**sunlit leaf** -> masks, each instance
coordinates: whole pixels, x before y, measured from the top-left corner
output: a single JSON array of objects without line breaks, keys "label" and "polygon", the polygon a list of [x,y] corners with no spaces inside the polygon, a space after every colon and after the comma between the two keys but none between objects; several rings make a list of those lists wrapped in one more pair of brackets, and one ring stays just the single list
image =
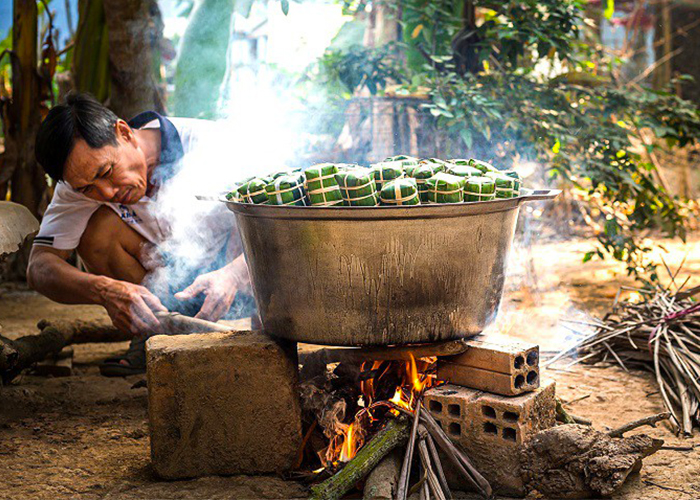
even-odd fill
[{"label": "sunlit leaf", "polygon": [[615,10],[615,4],[614,0],[606,0],[606,7],[604,11],[604,17],[609,20],[613,17]]},{"label": "sunlit leaf", "polygon": [[422,30],[424,26],[423,24],[418,24],[414,29],[411,34],[411,38],[413,38],[414,39],[418,37]]},{"label": "sunlit leaf", "polygon": [[559,140],[560,139],[557,139],[554,144],[552,148],[552,152],[555,154],[558,154],[560,150],[561,144]]},{"label": "sunlit leaf", "polygon": [[288,15],[289,11],[289,0],[282,0],[281,3],[282,12],[283,12],[285,16]]},{"label": "sunlit leaf", "polygon": [[249,17],[252,6],[255,0],[235,0],[234,5],[234,11],[247,19]]},{"label": "sunlit leaf", "polygon": [[473,139],[470,130],[465,128],[460,131],[460,135],[465,144],[468,148],[471,148],[472,146]]}]

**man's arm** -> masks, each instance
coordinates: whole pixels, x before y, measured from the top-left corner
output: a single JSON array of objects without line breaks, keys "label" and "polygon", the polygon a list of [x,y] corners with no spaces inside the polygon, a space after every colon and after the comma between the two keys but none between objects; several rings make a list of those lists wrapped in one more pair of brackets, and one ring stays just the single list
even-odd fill
[{"label": "man's arm", "polygon": [[80,271],[67,262],[72,251],[39,246],[34,246],[30,255],[27,271],[27,280],[30,287],[51,299],[61,303],[72,304],[96,304],[104,306],[115,326],[121,330],[136,333],[157,332],[160,325],[153,312],[166,310],[159,300],[142,286]]}]

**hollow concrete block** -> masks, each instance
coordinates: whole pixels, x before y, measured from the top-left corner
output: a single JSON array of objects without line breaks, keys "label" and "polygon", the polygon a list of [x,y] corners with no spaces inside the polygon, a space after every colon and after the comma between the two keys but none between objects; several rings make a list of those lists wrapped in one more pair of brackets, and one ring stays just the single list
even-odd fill
[{"label": "hollow concrete block", "polygon": [[453,356],[439,358],[437,374],[438,379],[457,385],[507,396],[513,396],[533,390],[540,386],[539,363],[539,346],[501,335],[481,336],[467,341],[468,349],[463,353]]},{"label": "hollow concrete block", "polygon": [[[507,397],[449,384],[431,389],[425,393],[424,398],[426,408],[454,442],[460,445],[477,468],[491,484],[496,493],[510,495],[525,495],[524,485],[520,475],[520,451],[525,443],[538,432],[555,425],[555,381],[545,379],[539,388],[534,391],[517,396]],[[443,460],[448,480],[454,489],[468,489],[467,485],[450,465],[448,461]]]},{"label": "hollow concrete block", "polygon": [[277,341],[259,332],[235,331],[228,333],[214,333],[151,337],[147,343],[147,372],[152,465],[158,475],[168,479],[189,478],[215,474],[249,474],[281,472],[292,468],[301,443],[301,416],[298,388],[296,344]]}]

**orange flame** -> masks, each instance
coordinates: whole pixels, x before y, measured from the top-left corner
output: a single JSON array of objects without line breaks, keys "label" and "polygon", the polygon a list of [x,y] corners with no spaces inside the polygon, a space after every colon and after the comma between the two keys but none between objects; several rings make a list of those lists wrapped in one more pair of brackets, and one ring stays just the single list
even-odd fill
[{"label": "orange flame", "polygon": [[[371,412],[376,403],[376,384],[389,370],[392,364],[387,364],[385,369],[379,374],[373,378],[360,382],[360,387],[365,407],[356,414],[353,422],[348,425],[340,423],[337,424],[338,435],[332,440],[324,454],[325,464],[333,464],[350,461],[364,444],[364,440],[366,432],[363,428],[363,422],[371,422],[375,420]],[[412,412],[421,394],[436,383],[436,376],[420,372],[416,359],[411,355],[411,359],[401,366],[401,383],[397,387],[393,396],[389,401],[393,404]],[[371,370],[376,370],[381,367],[382,362],[376,361],[371,364]],[[435,360],[431,359],[427,362],[420,362],[424,365],[423,370]],[[400,413],[392,408],[391,413],[395,415]],[[362,365],[363,370],[368,367],[368,362]]]}]

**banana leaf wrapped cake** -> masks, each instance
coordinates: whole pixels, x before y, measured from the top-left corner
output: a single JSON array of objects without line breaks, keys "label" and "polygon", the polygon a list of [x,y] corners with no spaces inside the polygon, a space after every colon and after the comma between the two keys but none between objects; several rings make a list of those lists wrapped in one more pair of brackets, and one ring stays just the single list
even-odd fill
[{"label": "banana leaf wrapped cake", "polygon": [[377,192],[381,192],[382,188],[387,182],[404,177],[404,169],[401,162],[394,161],[390,162],[383,162],[376,164],[371,167],[375,180]]},{"label": "banana leaf wrapped cake", "polygon": [[494,199],[496,191],[495,182],[492,178],[484,176],[477,176],[468,178],[467,177],[464,189],[464,202],[471,202],[488,201]]},{"label": "banana leaf wrapped cake", "polygon": [[386,183],[379,194],[380,205],[415,205],[420,204],[416,182],[416,179],[410,178],[400,178]]},{"label": "banana leaf wrapped cake", "polygon": [[369,169],[359,168],[354,170],[348,171],[338,172],[335,177],[346,205],[353,206],[376,206],[378,203],[378,198],[376,190],[376,185],[373,172]]},{"label": "banana leaf wrapped cake", "polygon": [[429,203],[427,192],[426,181],[432,177],[443,169],[443,165],[428,163],[418,166],[413,172],[413,178],[415,178],[419,197],[421,203]]},{"label": "banana leaf wrapped cake", "polygon": [[304,171],[284,169],[265,176],[250,177],[236,184],[226,196],[228,200],[241,203],[310,206],[357,206],[434,204],[484,201],[516,197],[520,195],[521,178],[515,170],[501,171],[489,163],[475,158],[443,160],[436,158],[419,159],[405,155],[397,155],[366,168],[355,164],[337,163],[324,163],[313,165]]},{"label": "banana leaf wrapped cake", "polygon": [[426,181],[425,185],[426,193],[426,197],[429,203],[458,203],[463,201],[463,195],[466,178],[465,178],[441,172],[440,171]]},{"label": "banana leaf wrapped cake", "polygon": [[487,162],[472,158],[468,160],[468,165],[476,168],[480,170],[484,175],[488,172],[497,172],[498,170],[491,164]]},{"label": "banana leaf wrapped cake", "polygon": [[269,205],[293,205],[306,206],[306,194],[304,188],[304,175],[291,174],[293,175],[283,175],[278,177],[271,183],[265,187]]},{"label": "banana leaf wrapped cake", "polygon": [[472,166],[469,159],[451,159],[446,162],[449,165]]},{"label": "banana leaf wrapped cake", "polygon": [[419,165],[430,164],[432,164],[445,165],[447,162],[443,160],[436,158],[424,158],[426,159],[422,159],[419,161]]},{"label": "banana leaf wrapped cake", "polygon": [[268,204],[268,199],[266,191],[267,181],[260,178],[253,178],[237,188],[238,196],[239,200],[243,203],[260,204]]},{"label": "banana leaf wrapped cake", "polygon": [[482,172],[477,168],[465,165],[449,164],[446,168],[446,172],[450,174],[455,175],[462,177],[470,177],[481,176]]},{"label": "banana leaf wrapped cake", "polygon": [[485,175],[493,179],[495,184],[495,197],[501,199],[507,199],[518,195],[514,195],[515,189],[515,179],[500,172],[489,172]]},{"label": "banana leaf wrapped cake", "polygon": [[402,167],[404,171],[407,176],[411,176],[413,171],[419,164],[419,159],[411,156],[403,155],[396,155],[398,156],[389,157],[385,159],[382,163],[395,163]]},{"label": "banana leaf wrapped cake", "polygon": [[516,171],[512,170],[507,170],[509,171],[504,171],[503,174],[514,179],[514,190],[513,192],[515,197],[520,196],[521,180],[519,175]]},{"label": "banana leaf wrapped cake", "polygon": [[339,170],[337,164],[326,163],[313,166],[304,171],[307,195],[310,205],[317,206],[328,206],[343,205],[343,200],[341,192],[335,177]]}]

